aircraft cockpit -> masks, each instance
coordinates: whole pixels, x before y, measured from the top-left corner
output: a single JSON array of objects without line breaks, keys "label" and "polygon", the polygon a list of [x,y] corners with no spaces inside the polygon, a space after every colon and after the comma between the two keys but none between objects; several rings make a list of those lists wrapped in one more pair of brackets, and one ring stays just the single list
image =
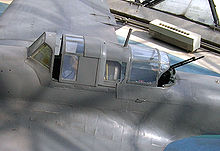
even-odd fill
[{"label": "aircraft cockpit", "polygon": [[[170,68],[169,59],[166,53],[153,48],[148,49],[135,45],[130,45],[127,47],[117,44],[103,41],[93,37],[73,35],[63,35],[60,44],[57,41],[56,34],[46,32],[37,39],[28,49],[28,57],[34,64],[38,64],[35,70],[39,78],[47,78],[50,80],[39,80],[42,81],[55,81],[61,83],[76,85],[83,85],[95,87],[99,86],[102,87],[115,87],[121,83],[125,83],[137,85],[156,87],[158,86],[158,82],[162,74],[164,74]],[[50,76],[43,76],[47,73]],[[42,69],[39,68],[44,68],[44,75]]]},{"label": "aircraft cockpit", "polygon": [[153,48],[150,48],[146,49],[146,48],[134,45],[130,45],[131,50],[132,54],[131,65],[130,64],[129,80],[127,80],[131,83],[141,84],[146,85],[153,86],[157,86],[158,82],[159,79],[162,74],[169,69],[170,65],[169,63],[169,59],[166,53],[165,53]]}]

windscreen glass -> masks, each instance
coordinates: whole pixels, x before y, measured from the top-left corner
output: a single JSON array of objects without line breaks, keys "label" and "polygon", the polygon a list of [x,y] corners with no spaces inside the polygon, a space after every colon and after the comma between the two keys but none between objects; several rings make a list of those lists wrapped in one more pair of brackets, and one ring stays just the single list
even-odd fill
[{"label": "windscreen glass", "polygon": [[40,63],[47,68],[50,69],[51,65],[52,51],[52,49],[45,43],[41,45],[36,51],[37,52],[33,54],[32,58],[39,62]]},{"label": "windscreen glass", "polygon": [[148,47],[147,48],[134,45],[130,45],[132,50],[132,58],[133,60],[144,61],[154,61],[158,62],[159,60],[159,59],[158,56],[159,58],[158,51],[156,49]]}]

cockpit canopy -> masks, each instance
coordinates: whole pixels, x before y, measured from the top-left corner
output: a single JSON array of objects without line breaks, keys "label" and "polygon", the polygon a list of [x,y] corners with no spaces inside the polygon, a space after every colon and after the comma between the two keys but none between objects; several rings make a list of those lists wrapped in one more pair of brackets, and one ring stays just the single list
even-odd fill
[{"label": "cockpit canopy", "polygon": [[43,33],[28,49],[28,57],[38,63],[49,71],[53,80],[57,80],[60,82],[93,86],[106,86],[115,87],[117,83],[127,83],[150,86],[157,86],[160,76],[169,69],[170,66],[167,54],[156,49],[148,47],[146,48],[135,45],[130,45],[130,47],[124,47],[118,44],[109,42],[107,43],[101,40],[92,37],[72,35],[63,35],[61,43],[59,46],[59,51],[55,56],[55,49],[57,46],[56,37],[56,33]]},{"label": "cockpit canopy", "polygon": [[136,45],[130,45],[132,54],[131,65],[130,69],[129,82],[149,85],[156,86],[159,78],[164,72],[168,70],[170,66],[169,61],[169,59],[166,53],[150,47],[146,49],[145,47],[141,47]]}]

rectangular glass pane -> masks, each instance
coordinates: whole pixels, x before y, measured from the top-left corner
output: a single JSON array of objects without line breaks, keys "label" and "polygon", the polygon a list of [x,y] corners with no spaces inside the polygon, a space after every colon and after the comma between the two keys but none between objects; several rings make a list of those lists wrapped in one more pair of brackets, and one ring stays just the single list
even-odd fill
[{"label": "rectangular glass pane", "polygon": [[155,82],[156,82],[157,78],[158,70],[158,64],[146,62],[133,62],[132,65],[130,76],[130,81],[140,83],[144,83],[151,84]]},{"label": "rectangular glass pane", "polygon": [[67,80],[76,81],[76,77],[78,68],[78,56],[72,55],[64,55],[62,67],[62,78],[63,80]]},{"label": "rectangular glass pane", "polygon": [[49,69],[51,65],[52,50],[51,49],[47,44],[44,44],[42,45],[38,48],[37,53],[32,56],[33,58]]},{"label": "rectangular glass pane", "polygon": [[84,50],[84,43],[81,43],[81,42],[77,44],[77,46],[76,53],[83,54]]},{"label": "rectangular glass pane", "polygon": [[67,41],[66,42],[66,52],[72,53],[76,53],[77,46],[77,42]]},{"label": "rectangular glass pane", "polygon": [[84,50],[84,43],[80,42],[72,41],[66,41],[66,52],[71,53],[76,53],[83,54]]}]

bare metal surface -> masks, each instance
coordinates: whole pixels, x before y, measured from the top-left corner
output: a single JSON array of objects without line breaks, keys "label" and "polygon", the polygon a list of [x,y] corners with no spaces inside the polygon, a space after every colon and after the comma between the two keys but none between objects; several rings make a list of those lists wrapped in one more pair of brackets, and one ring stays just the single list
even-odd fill
[{"label": "bare metal surface", "polygon": [[[12,150],[33,151],[58,151],[62,150],[69,151],[104,151],[121,150],[140,151],[144,150],[155,151],[162,151],[170,142],[190,136],[206,134],[220,134],[220,120],[219,116],[220,112],[220,86],[218,83],[219,78],[178,72],[175,84],[169,87],[152,87],[140,85],[129,84],[124,81],[117,84],[117,87],[81,85],[66,83],[62,83],[51,79],[50,74],[40,66],[27,58],[27,47],[8,46],[1,40],[2,44],[0,48],[0,126],[0,150],[8,151]],[[23,39],[25,41],[29,38],[35,39],[41,34],[33,34],[27,29],[21,28],[21,31],[14,28],[9,29],[5,27],[5,31],[1,30],[3,38],[9,38],[16,37],[11,41],[7,41],[8,45],[13,41],[12,45],[16,45],[17,40]],[[74,28],[66,30],[66,26],[59,26],[58,35],[62,31],[80,34],[82,32],[91,32],[91,36],[95,35],[98,39],[109,33],[109,37],[105,37],[102,39],[112,41],[112,37],[115,33],[104,32],[107,28],[92,31],[94,29],[88,20],[87,28],[82,28],[87,30],[83,31],[78,25]],[[108,58],[126,61],[130,61],[129,50],[111,42],[107,42],[106,46]],[[45,24],[44,28],[36,29],[37,33],[44,29],[50,31],[50,24],[52,29],[56,25],[58,26],[61,22],[56,20],[53,24],[49,21],[43,19]],[[67,3],[74,8],[83,8],[77,3]],[[54,5],[49,5],[45,3],[44,7],[50,7],[48,11],[52,11]],[[44,1],[35,1],[29,0],[25,5],[32,1],[33,5]],[[89,1],[81,1],[91,6],[95,6]],[[70,8],[59,3],[55,8],[62,6],[65,8]],[[58,1],[50,1],[50,4],[57,4]],[[22,10],[28,11],[28,7],[22,7]],[[17,2],[21,2],[21,0],[14,0],[13,5]],[[3,25],[3,16],[0,20],[0,24]],[[101,1],[93,1],[95,2],[101,5]],[[105,26],[113,29],[110,24]],[[21,23],[20,17],[17,23]],[[84,76],[90,78],[89,74]],[[10,12],[11,8],[5,12]],[[75,29],[81,29],[76,32]],[[100,7],[97,8],[100,12]],[[64,16],[60,18],[62,20]]]},{"label": "bare metal surface", "polygon": [[[97,37],[104,39],[109,38],[107,40],[116,41],[116,37],[114,33],[114,27],[109,25],[114,25],[115,21],[109,11],[106,3],[101,0],[80,0],[70,1],[72,0],[65,1],[65,3],[58,0],[50,0],[46,1],[42,0],[37,1],[31,0],[26,1],[20,0],[14,0],[11,4],[6,11],[0,18],[0,44],[27,46],[37,37],[46,31],[55,32],[59,35],[64,34],[73,34],[95,36],[100,35]],[[50,9],[47,8],[50,7]]]}]

